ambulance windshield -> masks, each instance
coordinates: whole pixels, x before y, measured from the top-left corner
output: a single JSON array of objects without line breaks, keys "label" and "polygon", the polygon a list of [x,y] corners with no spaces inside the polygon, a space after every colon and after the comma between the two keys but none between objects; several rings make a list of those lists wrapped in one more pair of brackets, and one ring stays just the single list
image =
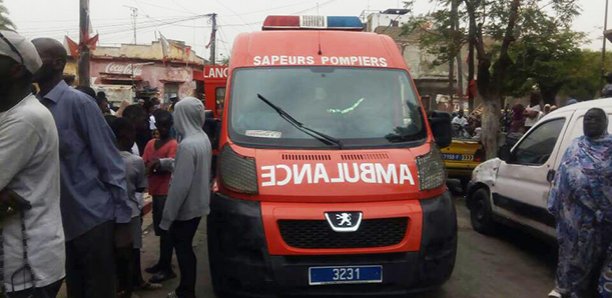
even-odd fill
[{"label": "ambulance windshield", "polygon": [[273,108],[258,98],[258,94],[264,94],[266,99],[285,111],[298,121],[317,131],[342,141],[345,148],[373,147],[398,144],[423,140],[426,136],[424,122],[413,87],[406,72],[401,70],[364,68],[305,67],[294,67],[290,68],[256,68],[236,70],[233,75],[229,120],[229,135],[235,142],[247,145],[281,147],[330,148],[281,118]]}]

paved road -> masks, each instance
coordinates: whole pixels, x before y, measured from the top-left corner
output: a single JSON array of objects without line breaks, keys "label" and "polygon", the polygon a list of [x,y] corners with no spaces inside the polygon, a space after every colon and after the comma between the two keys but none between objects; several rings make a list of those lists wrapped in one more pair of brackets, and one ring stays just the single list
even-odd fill
[{"label": "paved road", "polygon": [[[556,254],[556,248],[528,234],[510,229],[504,229],[498,237],[489,237],[481,235],[473,231],[469,222],[469,213],[462,198],[456,198],[458,214],[459,234],[458,254],[456,266],[451,279],[441,288],[433,291],[412,296],[416,298],[470,298],[539,297],[545,297],[553,286],[553,278]],[[210,282],[210,275],[208,271],[205,226],[201,225],[197,235],[195,244],[198,258],[198,278],[197,293],[198,297],[214,298]],[[145,247],[151,248],[143,252],[143,267],[153,262],[156,251],[155,247],[157,239],[148,233],[144,239]],[[179,280],[175,279],[164,284],[164,289],[152,292],[138,292],[139,297],[151,298],[164,297],[167,292],[175,287]]]}]

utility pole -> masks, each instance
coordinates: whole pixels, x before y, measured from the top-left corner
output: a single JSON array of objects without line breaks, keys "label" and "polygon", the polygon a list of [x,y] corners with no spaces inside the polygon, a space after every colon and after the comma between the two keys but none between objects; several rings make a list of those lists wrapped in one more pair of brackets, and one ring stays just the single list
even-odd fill
[{"label": "utility pole", "polygon": [[84,86],[90,86],[90,52],[88,44],[89,38],[89,0],[80,0],[80,8],[79,21],[80,29],[79,50],[78,67],[79,85]]},{"label": "utility pole", "polygon": [[210,43],[211,47],[210,56],[210,62],[212,65],[216,65],[216,38],[217,24],[216,19],[217,15],[216,13],[212,13],[207,16],[211,17],[212,26],[211,39]]},{"label": "utility pole", "polygon": [[605,83],[604,78],[606,75],[605,63],[606,49],[606,39],[607,41],[606,34],[607,28],[609,0],[606,0],[605,5],[605,14],[604,21],[603,36],[602,57],[601,73],[601,77],[602,87]]},{"label": "utility pole", "polygon": [[464,85],[463,74],[463,65],[461,57],[462,43],[457,41],[457,37],[459,33],[459,26],[458,7],[459,5],[458,0],[453,0],[455,5],[454,18],[455,19],[453,35],[453,42],[458,46],[457,51],[456,59],[457,67],[457,76],[458,94],[462,99],[464,95],[464,91],[463,87]]},{"label": "utility pole", "polygon": [[124,5],[124,7],[126,7],[130,9],[131,11],[132,22],[133,32],[133,44],[137,44],[137,24],[138,8],[131,6]]},{"label": "utility pole", "polygon": [[[468,51],[468,57],[467,61],[468,67],[468,79],[467,77],[468,85],[468,90],[470,90],[470,84],[474,81],[475,75],[475,45],[476,29],[470,21],[468,37],[469,42]],[[473,92],[469,91],[468,94],[468,100],[469,110],[471,113],[474,109],[474,96]]]},{"label": "utility pole", "polygon": [[452,98],[457,93],[454,86],[455,77],[454,73],[455,67],[455,58],[452,54],[456,51],[455,47],[457,46],[455,40],[455,33],[457,29],[456,27],[456,19],[458,19],[458,0],[452,0],[451,4],[450,27],[450,35],[448,39],[448,48],[447,48],[449,55],[448,54],[449,62],[449,92]]}]

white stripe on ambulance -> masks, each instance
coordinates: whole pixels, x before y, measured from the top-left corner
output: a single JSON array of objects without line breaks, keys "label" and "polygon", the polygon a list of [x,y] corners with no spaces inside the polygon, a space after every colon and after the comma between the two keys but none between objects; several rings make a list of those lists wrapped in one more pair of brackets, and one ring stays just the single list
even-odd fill
[{"label": "white stripe on ambulance", "polygon": [[278,186],[284,186],[290,184],[298,185],[303,183],[310,184],[333,183],[355,183],[384,184],[406,184],[415,185],[414,179],[407,164],[391,164],[385,165],[378,163],[337,163],[337,177],[330,177],[324,164],[320,163],[315,164],[289,165],[284,164],[261,167],[261,187]]},{"label": "white stripe on ambulance", "polygon": [[301,56],[279,55],[273,55],[269,56],[253,56],[253,65],[257,66],[280,65],[322,65],[345,66],[358,66],[381,67],[387,67],[388,65],[386,58],[381,57],[361,56]]}]

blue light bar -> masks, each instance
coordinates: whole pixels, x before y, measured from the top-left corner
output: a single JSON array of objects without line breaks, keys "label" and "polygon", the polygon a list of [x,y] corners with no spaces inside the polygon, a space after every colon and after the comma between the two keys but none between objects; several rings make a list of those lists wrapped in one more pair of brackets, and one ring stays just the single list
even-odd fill
[{"label": "blue light bar", "polygon": [[358,17],[350,16],[327,16],[327,29],[344,29],[363,30],[364,26],[360,19]]}]

